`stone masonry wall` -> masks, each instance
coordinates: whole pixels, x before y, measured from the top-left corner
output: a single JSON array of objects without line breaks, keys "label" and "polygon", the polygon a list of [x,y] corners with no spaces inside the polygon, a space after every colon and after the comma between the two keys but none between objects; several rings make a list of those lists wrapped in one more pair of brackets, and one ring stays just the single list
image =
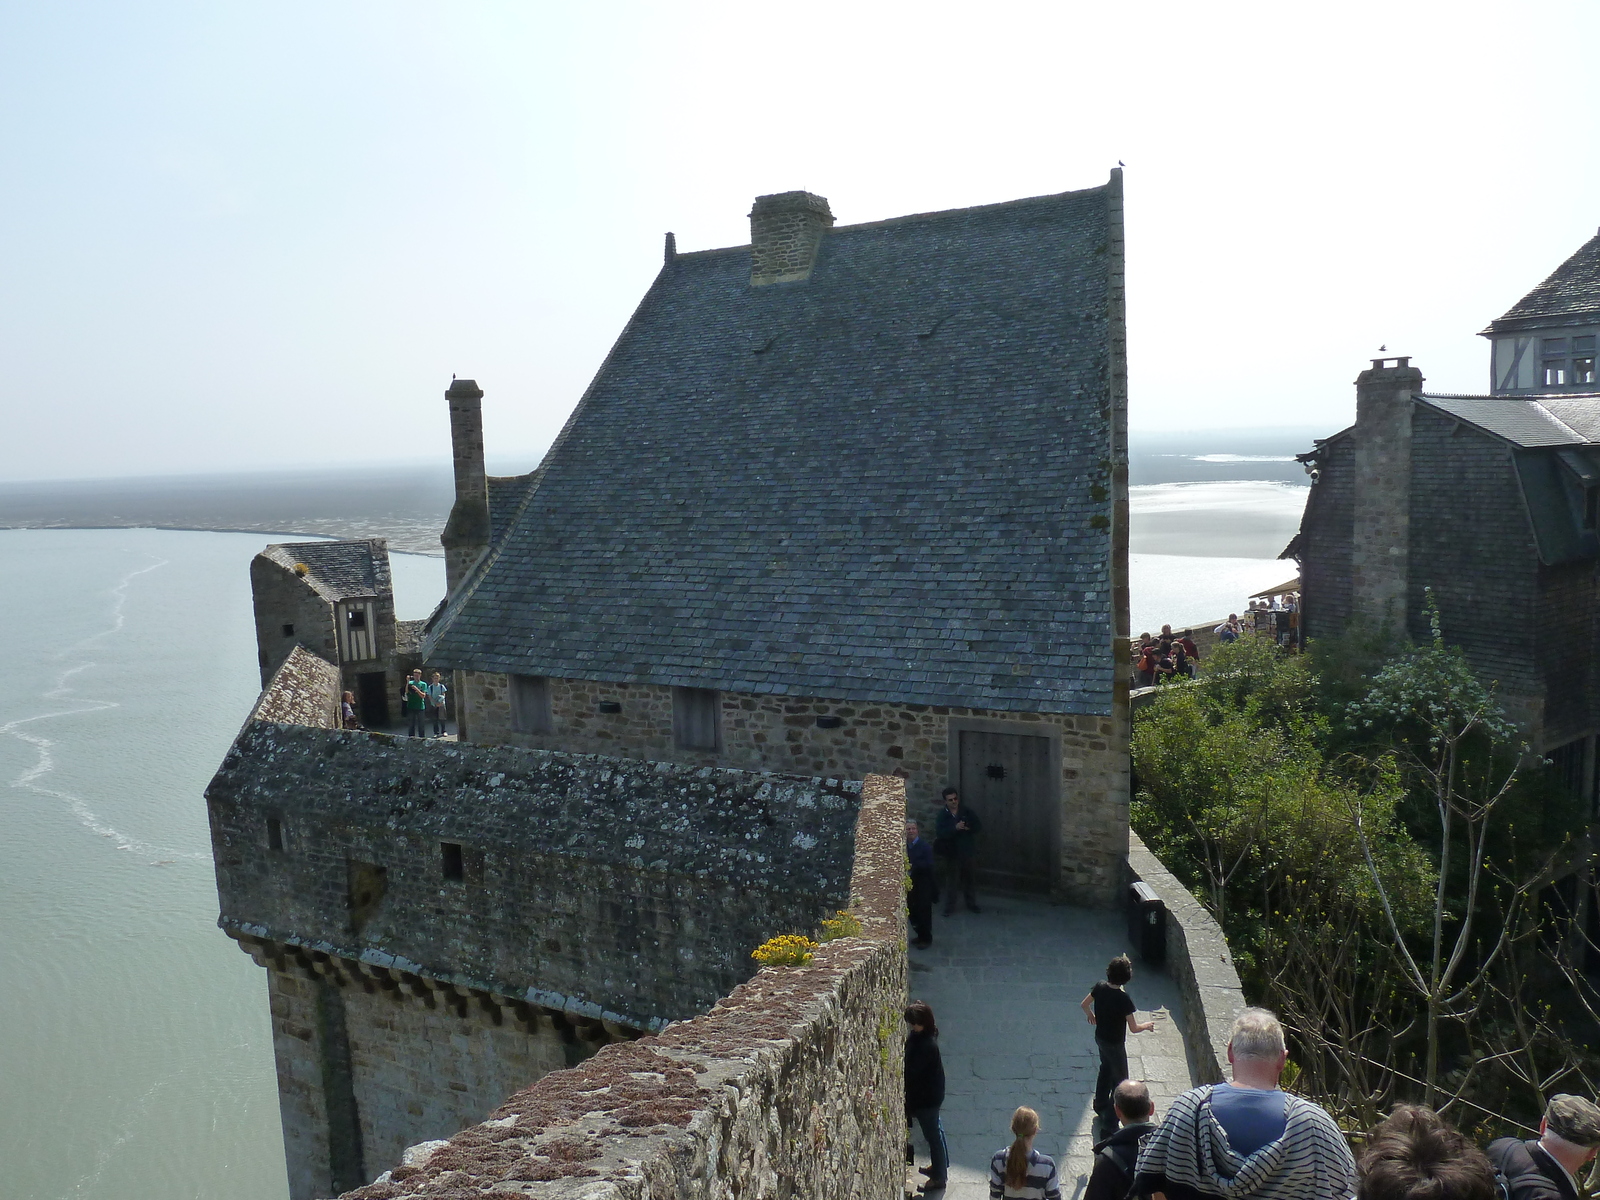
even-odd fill
[{"label": "stone masonry wall", "polygon": [[[552,1071],[567,1068],[593,1050],[586,1042],[564,1038],[548,1021],[529,1027],[506,1020],[497,1025],[475,1006],[464,1015],[441,1004],[429,1008],[404,992],[339,987],[328,978],[268,964],[267,975],[290,1195],[297,1200],[329,1196],[366,1182],[387,1164],[398,1161],[408,1145],[449,1136],[479,1120],[511,1094]],[[333,1017],[343,1029],[329,1029]]]},{"label": "stone masonry wall", "polygon": [[[251,562],[250,572],[262,684],[265,688],[273,674],[297,644],[331,663],[339,662],[333,606],[305,579],[263,554],[258,554]],[[292,627],[292,634],[283,633],[284,624]]]},{"label": "stone masonry wall", "polygon": [[347,1200],[440,1200],[484,1195],[605,1200],[834,1200],[876,1200],[900,1194],[903,1183],[902,1007],[906,993],[903,872],[904,789],[896,778],[868,777],[863,789],[850,890],[863,935],[823,944],[806,967],[766,967],[706,1014],[634,1043],[608,1046],[578,1069],[555,1072],[509,1100],[485,1121],[442,1143],[417,1146],[373,1184],[350,1193]]},{"label": "stone masonry wall", "polygon": [[[951,742],[964,721],[1009,732],[1047,736],[1057,743],[1061,763],[1058,897],[1102,908],[1118,902],[1127,834],[1127,758],[1115,751],[1112,716],[1014,713],[941,706],[865,704],[826,699],[721,693],[721,747],[714,751],[680,750],[674,744],[671,687],[552,678],[548,682],[552,722],[549,735],[514,733],[506,675],[460,672],[473,742],[597,753],[699,765],[858,778],[875,772],[905,779],[911,817],[931,823],[944,786],[957,782]],[[818,719],[838,721],[837,726],[823,728]]]},{"label": "stone masonry wall", "polygon": [[750,974],[749,948],[782,929],[810,926],[820,914],[846,902],[860,784],[503,748],[458,745],[252,721],[242,731],[207,791],[224,929],[416,973],[640,1028],[701,1012]]},{"label": "stone masonry wall", "polygon": [[1167,908],[1166,943],[1166,969],[1182,994],[1186,1046],[1195,1084],[1227,1081],[1227,1052],[1232,1024],[1247,1002],[1222,928],[1198,901],[1162,864],[1136,834],[1130,833],[1127,862],[1128,882],[1143,881],[1152,887]]},{"label": "stone masonry wall", "polygon": [[1372,628],[1388,627],[1401,634],[1408,626],[1408,583],[1411,513],[1412,394],[1420,390],[1424,379],[1416,368],[1376,368],[1362,372],[1357,381],[1357,422],[1353,438],[1355,480],[1351,566],[1352,601],[1356,614]]}]

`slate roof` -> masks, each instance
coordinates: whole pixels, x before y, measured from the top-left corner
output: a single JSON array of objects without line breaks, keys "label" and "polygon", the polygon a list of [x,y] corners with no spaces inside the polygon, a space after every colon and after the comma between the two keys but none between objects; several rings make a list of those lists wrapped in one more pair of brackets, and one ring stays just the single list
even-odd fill
[{"label": "slate roof", "polygon": [[1482,332],[1488,334],[1553,325],[1589,323],[1600,318],[1600,232],[1564,262],[1547,278]]},{"label": "slate roof", "polygon": [[434,666],[715,687],[734,691],[1057,712],[1107,712],[1114,674],[1110,523],[1112,272],[1120,270],[1119,180],[1101,188],[829,230],[809,280],[754,288],[748,247],[680,254],[663,268],[540,469],[518,518],[429,635]]},{"label": "slate roof", "polygon": [[331,601],[360,597],[371,597],[380,594],[380,575],[385,588],[388,584],[387,542],[382,539],[275,544],[267,547],[263,555],[292,570],[296,564],[303,563],[311,570],[308,579],[321,595]]},{"label": "slate roof", "polygon": [[1523,448],[1545,447],[1583,444],[1586,439],[1552,413],[1546,402],[1532,398],[1508,398],[1489,396],[1460,396],[1423,394],[1416,398],[1441,411]]}]

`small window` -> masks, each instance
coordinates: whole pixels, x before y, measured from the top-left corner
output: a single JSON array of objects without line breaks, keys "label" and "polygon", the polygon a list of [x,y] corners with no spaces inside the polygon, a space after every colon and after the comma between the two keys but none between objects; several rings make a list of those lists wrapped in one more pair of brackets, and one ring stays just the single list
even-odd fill
[{"label": "small window", "polygon": [[1595,366],[1596,360],[1593,355],[1574,358],[1571,365],[1571,383],[1576,384],[1593,384],[1595,380]]},{"label": "small window", "polygon": [[1564,386],[1566,382],[1566,371],[1564,362],[1545,362],[1543,369],[1543,385],[1547,387],[1558,386]]},{"label": "small window", "polygon": [[1596,339],[1594,335],[1575,336],[1571,340],[1571,350],[1573,354],[1593,354],[1596,349]]},{"label": "small window", "polygon": [[1542,354],[1544,358],[1563,357],[1567,354],[1567,338],[1544,338],[1542,342]]},{"label": "small window", "polygon": [[268,846],[271,851],[282,852],[284,848],[282,825],[280,818],[269,816],[266,821]]},{"label": "small window", "polygon": [[289,622],[282,625],[282,636],[288,638],[294,636],[295,630],[295,626]]},{"label": "small window", "polygon": [[462,845],[443,841],[441,845],[441,865],[443,878],[447,881],[462,881],[464,877],[464,863]]},{"label": "small window", "polygon": [[551,732],[552,724],[548,679],[542,676],[511,675],[509,679],[509,685],[512,727],[514,732],[528,734],[547,734]]},{"label": "small window", "polygon": [[674,687],[673,692],[673,716],[675,745],[680,749],[715,750],[719,748],[720,714],[720,693],[713,689]]}]

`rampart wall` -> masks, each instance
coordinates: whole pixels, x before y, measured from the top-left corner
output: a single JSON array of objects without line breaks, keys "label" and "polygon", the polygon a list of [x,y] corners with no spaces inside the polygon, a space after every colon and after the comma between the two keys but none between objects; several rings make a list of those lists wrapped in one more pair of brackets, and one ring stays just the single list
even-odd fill
[{"label": "rampart wall", "polygon": [[1127,859],[1128,884],[1141,880],[1152,887],[1167,908],[1165,968],[1182,995],[1186,1047],[1195,1084],[1225,1082],[1229,1076],[1226,1064],[1232,1023],[1246,1005],[1242,988],[1223,930],[1193,895],[1176,879],[1135,833],[1130,832]]},{"label": "rampart wall", "polygon": [[564,749],[709,766],[859,778],[875,772],[904,779],[911,817],[931,822],[944,786],[958,781],[958,737],[964,727],[1048,737],[1060,766],[1059,860],[1058,897],[1077,903],[1105,908],[1117,902],[1127,835],[1127,747],[1118,752],[1113,716],[1005,712],[945,706],[865,704],[828,699],[720,693],[720,745],[714,750],[679,750],[674,740],[672,688],[658,685],[551,678],[548,682],[550,733],[534,734],[515,732],[507,676],[461,671],[471,739],[478,743]]},{"label": "rampart wall", "polygon": [[490,1195],[603,1200],[765,1200],[772,1197],[878,1199],[899,1195],[903,1184],[903,1071],[901,1007],[905,998],[903,843],[904,790],[900,780],[874,775],[863,786],[850,889],[863,935],[823,944],[809,966],[765,968],[703,1015],[625,1045],[609,1045],[578,1068],[550,1074],[448,1141],[416,1146],[377,1182],[349,1193],[347,1200],[417,1200]]},{"label": "rampart wall", "polygon": [[359,1186],[409,1145],[460,1131],[543,1073],[582,1061],[598,1047],[705,1011],[753,973],[749,950],[780,931],[814,929],[822,915],[849,904],[861,784],[496,747],[413,741],[331,729],[338,670],[300,647],[284,662],[207,791],[223,926],[267,970],[292,1197],[303,1200]]}]

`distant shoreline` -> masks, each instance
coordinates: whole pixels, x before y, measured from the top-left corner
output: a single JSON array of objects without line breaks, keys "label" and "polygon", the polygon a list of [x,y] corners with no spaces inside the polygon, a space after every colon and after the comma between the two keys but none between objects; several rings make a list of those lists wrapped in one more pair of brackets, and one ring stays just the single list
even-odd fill
[{"label": "distant shoreline", "polygon": [[329,520],[322,529],[286,529],[275,523],[243,524],[184,524],[132,520],[118,523],[56,522],[0,523],[0,530],[81,530],[148,529],[185,532],[208,532],[246,534],[259,534],[265,537],[343,540],[386,539],[391,552],[439,558],[445,557],[436,532],[419,530],[341,527],[346,523]]}]

